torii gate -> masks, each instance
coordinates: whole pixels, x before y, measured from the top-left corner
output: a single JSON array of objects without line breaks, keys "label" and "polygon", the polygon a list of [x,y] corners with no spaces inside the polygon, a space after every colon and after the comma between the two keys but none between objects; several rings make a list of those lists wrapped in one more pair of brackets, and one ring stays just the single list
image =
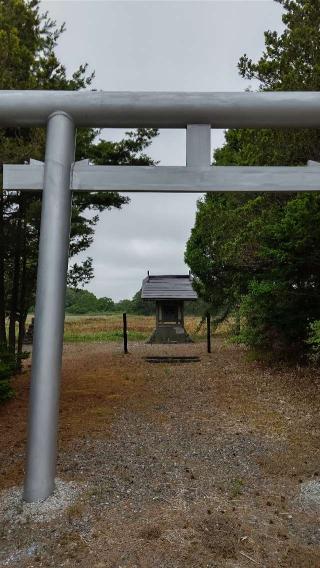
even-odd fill
[{"label": "torii gate", "polygon": [[[72,191],[173,192],[250,191],[320,191],[320,171],[318,162],[308,162],[308,167],[210,167],[210,128],[320,128],[320,92],[202,93],[126,92],[16,91],[0,91],[0,127],[47,127],[45,163],[30,160],[30,165],[4,165],[4,190],[43,190],[35,317],[35,325],[29,417],[26,475],[24,489],[24,499],[29,502],[45,500],[53,491],[56,466],[57,430],[64,319],[64,309],[69,241]],[[75,127],[126,128],[148,127],[186,129],[186,167],[120,166],[91,166],[88,161],[74,163]]]}]

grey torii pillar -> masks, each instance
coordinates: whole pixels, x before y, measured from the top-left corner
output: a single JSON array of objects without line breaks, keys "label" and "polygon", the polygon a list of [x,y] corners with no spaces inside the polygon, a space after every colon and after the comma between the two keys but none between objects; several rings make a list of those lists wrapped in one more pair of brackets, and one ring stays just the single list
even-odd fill
[{"label": "grey torii pillar", "polygon": [[48,117],[46,147],[38,268],[31,386],[28,431],[27,460],[24,493],[23,498],[29,502],[45,500],[53,491],[56,465],[57,427],[63,340],[65,292],[69,244],[71,205],[70,177],[75,148],[75,127],[72,118],[64,112],[57,111]]}]

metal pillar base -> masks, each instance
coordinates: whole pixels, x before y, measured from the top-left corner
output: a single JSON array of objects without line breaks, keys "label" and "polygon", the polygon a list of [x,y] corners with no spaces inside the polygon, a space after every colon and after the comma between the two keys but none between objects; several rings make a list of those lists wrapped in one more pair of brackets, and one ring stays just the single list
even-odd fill
[{"label": "metal pillar base", "polygon": [[75,140],[75,128],[72,118],[64,112],[56,112],[48,118],[45,164],[44,185],[42,207],[35,316],[35,326],[29,411],[27,456],[26,473],[23,499],[28,502],[45,500],[54,490],[56,459],[58,411],[63,340],[65,293],[68,258],[71,211],[70,170],[74,158]]}]

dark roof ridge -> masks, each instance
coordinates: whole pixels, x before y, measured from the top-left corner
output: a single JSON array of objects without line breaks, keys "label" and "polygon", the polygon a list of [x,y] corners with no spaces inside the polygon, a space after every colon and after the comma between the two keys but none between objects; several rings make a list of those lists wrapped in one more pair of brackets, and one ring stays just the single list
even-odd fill
[{"label": "dark roof ridge", "polygon": [[165,274],[153,275],[149,274],[149,279],[156,278],[190,278],[190,275],[188,274]]}]

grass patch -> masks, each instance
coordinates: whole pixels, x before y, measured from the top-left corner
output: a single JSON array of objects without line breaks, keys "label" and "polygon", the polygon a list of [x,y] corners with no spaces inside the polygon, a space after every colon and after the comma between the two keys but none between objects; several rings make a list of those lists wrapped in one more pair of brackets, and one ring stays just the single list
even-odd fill
[{"label": "grass patch", "polygon": [[243,493],[244,485],[244,481],[241,479],[237,478],[233,480],[232,479],[230,495],[232,499],[242,495]]},{"label": "grass patch", "polygon": [[[65,342],[104,342],[123,341],[123,336],[122,331],[104,331],[87,333],[75,332],[66,331],[64,337]],[[142,340],[140,341],[146,340],[149,336],[147,332],[132,331],[128,333],[128,340],[137,341]]]}]

